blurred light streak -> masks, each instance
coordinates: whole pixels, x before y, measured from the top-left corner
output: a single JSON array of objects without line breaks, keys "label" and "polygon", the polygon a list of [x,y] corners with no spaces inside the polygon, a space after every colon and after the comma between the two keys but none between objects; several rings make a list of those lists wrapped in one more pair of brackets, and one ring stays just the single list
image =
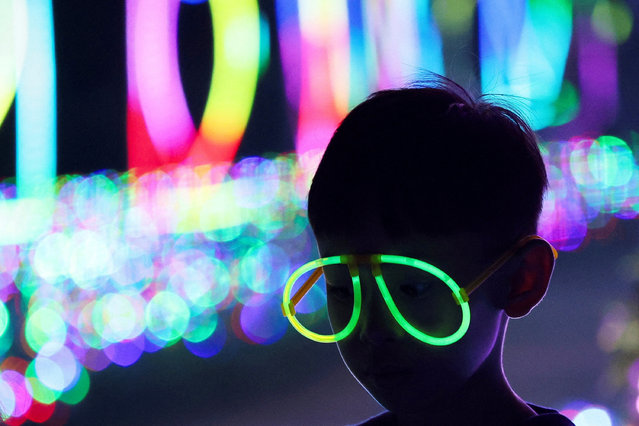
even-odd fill
[{"label": "blurred light streak", "polygon": [[443,62],[440,36],[430,12],[430,2],[426,0],[396,2],[351,0],[345,3],[303,1],[293,2],[279,0],[276,8],[288,103],[298,112],[296,151],[301,155],[323,152],[338,121],[344,117],[348,110],[363,100],[370,91],[403,85],[419,77],[427,70],[443,73]]},{"label": "blurred light streak", "polygon": [[431,14],[430,0],[415,0],[415,18],[417,25],[419,44],[419,50],[418,73],[426,70],[443,75],[445,74],[443,53],[442,48],[442,38],[433,18]]},{"label": "blurred light streak", "polygon": [[591,21],[593,29],[601,39],[613,44],[622,44],[628,39],[632,31],[633,25],[633,13],[629,6],[622,0],[598,0],[595,4],[592,12]]},{"label": "blurred light streak", "polygon": [[129,84],[130,96],[137,96],[151,140],[157,152],[165,162],[179,162],[186,154],[195,132],[182,87],[177,56],[177,23],[180,4],[179,0],[129,0],[127,3],[130,13],[128,17],[133,22],[132,33],[127,34],[127,44],[131,46],[132,55],[127,58],[135,73]]},{"label": "blurred light streak", "polygon": [[347,4],[343,2],[317,2],[310,0],[300,0],[298,4],[298,20],[300,28],[300,86],[296,143],[296,152],[319,151],[324,149],[340,118],[346,114],[348,107],[349,79],[349,43]]},{"label": "blurred light streak", "polygon": [[195,128],[182,87],[177,56],[177,49],[179,0],[127,0],[127,72],[129,89],[128,100],[128,142],[130,167],[141,167],[145,170],[165,164],[184,162],[191,164],[220,163],[231,161],[234,156],[249,118],[255,93],[260,66],[265,63],[269,48],[260,45],[262,26],[256,0],[229,1],[209,0],[212,19],[214,64],[208,98],[199,130]]},{"label": "blurred light streak", "polygon": [[553,103],[557,98],[561,90],[566,62],[572,36],[572,0],[552,0],[516,1],[496,0],[496,1],[478,1],[479,28],[482,92],[513,95],[533,112],[530,119],[533,128],[538,129],[546,127],[554,122],[556,113]]},{"label": "blurred light streak", "polygon": [[198,139],[193,147],[192,156],[197,152],[199,143],[206,144],[203,148],[207,154],[203,159],[193,158],[194,164],[215,163],[232,160],[239,144],[250,115],[255,94],[261,58],[260,39],[260,18],[257,0],[235,0],[231,2],[223,0],[209,0],[213,20],[214,40],[214,67],[209,95],[202,120]]},{"label": "blurred light streak", "polygon": [[435,15],[441,31],[445,34],[457,35],[465,32],[472,28],[473,24],[474,13],[476,5],[476,0],[433,0],[432,5],[433,14]]},{"label": "blurred light streak", "polygon": [[[379,89],[387,89],[393,87],[403,86],[420,71],[420,50],[419,29],[415,14],[417,2],[412,0],[403,2],[394,2],[377,0],[366,3],[367,28],[371,35],[370,40],[373,44],[372,51],[376,52],[373,69],[377,70],[376,82],[375,87]],[[420,9],[423,13],[430,7],[427,3]],[[431,21],[426,21],[424,25],[429,25]]]},{"label": "blurred light streak", "polygon": [[23,69],[18,82],[16,100],[17,189],[19,198],[44,198],[53,196],[53,186],[56,170],[56,76],[52,6],[51,1],[35,0],[27,0],[28,39]]}]

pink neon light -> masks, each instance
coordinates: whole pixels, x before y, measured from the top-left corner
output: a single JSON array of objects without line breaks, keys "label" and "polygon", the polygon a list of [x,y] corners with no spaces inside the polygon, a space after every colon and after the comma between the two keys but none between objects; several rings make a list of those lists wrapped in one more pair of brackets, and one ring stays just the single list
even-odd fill
[{"label": "pink neon light", "polygon": [[[304,22],[303,14],[300,14],[301,42],[301,50],[300,54],[301,64],[301,75],[299,113],[297,141],[297,152],[301,154],[316,150],[323,151],[328,143],[333,132],[339,121],[347,112],[347,104],[348,96],[338,95],[336,90],[344,90],[348,93],[348,72],[349,44],[348,21],[347,17],[334,17],[330,20],[331,24],[324,26],[317,22]],[[336,69],[336,65],[341,65],[341,69]]]},{"label": "pink neon light", "polygon": [[133,46],[133,53],[128,59],[131,69],[129,76],[130,93],[136,94],[153,144],[163,161],[181,161],[186,154],[195,136],[195,129],[188,108],[181,83],[177,55],[177,17],[180,0],[130,0],[129,19],[132,23],[128,37],[128,44]]}]

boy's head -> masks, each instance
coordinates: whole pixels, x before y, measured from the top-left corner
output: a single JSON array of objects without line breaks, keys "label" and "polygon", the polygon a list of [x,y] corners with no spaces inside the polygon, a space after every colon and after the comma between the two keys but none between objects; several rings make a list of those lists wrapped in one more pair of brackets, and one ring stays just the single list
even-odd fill
[{"label": "boy's head", "polygon": [[462,231],[485,234],[504,247],[522,236],[535,233],[547,181],[545,168],[533,132],[519,116],[507,109],[482,101],[476,102],[460,87],[451,81],[440,78],[435,86],[382,91],[374,94],[351,111],[334,133],[315,175],[309,196],[309,219],[317,237],[327,237],[368,231],[362,217],[371,214],[379,220],[388,234],[398,238],[418,234],[427,236],[444,235]]},{"label": "boy's head", "polygon": [[[533,132],[518,115],[509,110],[484,101],[474,101],[459,85],[442,78],[430,86],[377,92],[351,111],[337,129],[319,165],[309,193],[308,214],[322,257],[346,254],[393,254],[420,259],[437,266],[462,286],[470,282],[501,254],[523,237],[535,233],[547,182],[546,172]],[[489,381],[501,374],[501,346],[508,317],[523,316],[543,298],[553,266],[552,252],[544,243],[532,241],[469,298],[472,317],[469,330],[461,340],[449,346],[429,346],[407,334],[393,317],[378,290],[370,268],[361,268],[362,311],[355,330],[339,344],[340,353],[353,374],[376,399],[391,411],[414,410],[430,401],[433,405],[449,398],[472,381]],[[418,294],[407,302],[417,310],[426,305]],[[331,320],[339,313],[339,307],[328,298]]]}]

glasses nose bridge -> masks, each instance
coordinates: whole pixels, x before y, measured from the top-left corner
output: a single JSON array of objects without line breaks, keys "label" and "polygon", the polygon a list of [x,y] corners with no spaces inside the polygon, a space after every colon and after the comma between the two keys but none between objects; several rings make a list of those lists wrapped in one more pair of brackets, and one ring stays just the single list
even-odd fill
[{"label": "glasses nose bridge", "polygon": [[366,262],[358,262],[356,271],[359,277],[362,294],[362,303],[360,316],[357,327],[357,332],[361,340],[375,344],[379,344],[388,341],[394,340],[404,334],[404,330],[394,317],[387,304],[378,286],[376,275],[383,277],[379,263],[370,260],[370,256]]},{"label": "glasses nose bridge", "polygon": [[362,299],[362,306],[372,297],[378,297],[384,301],[380,291],[375,277],[376,273],[381,275],[381,270],[379,262],[376,258],[376,256],[366,255],[354,255],[350,260],[349,258],[348,267],[352,278],[356,274],[359,278]]}]

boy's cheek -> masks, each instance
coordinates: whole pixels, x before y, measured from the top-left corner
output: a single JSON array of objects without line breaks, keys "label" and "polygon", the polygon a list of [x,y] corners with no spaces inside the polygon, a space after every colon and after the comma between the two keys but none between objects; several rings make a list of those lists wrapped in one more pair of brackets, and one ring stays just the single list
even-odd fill
[{"label": "boy's cheek", "polygon": [[462,348],[454,345],[442,347],[431,346],[410,337],[385,345],[376,346],[364,343],[360,339],[350,336],[338,343],[339,352],[343,360],[353,375],[360,381],[366,381],[376,373],[390,373],[394,371],[401,373],[410,373],[416,376],[430,378],[425,381],[435,381],[439,375],[447,376],[447,380],[451,379],[450,375],[460,371],[458,367],[459,363],[464,364],[465,353]]},{"label": "boy's cheek", "polygon": [[[398,398],[411,398],[411,394],[427,395],[431,393],[441,393],[453,392],[478,370],[492,352],[497,339],[499,318],[482,309],[478,305],[469,331],[461,340],[452,345],[440,347],[424,344],[407,335],[403,338],[383,345],[371,345],[358,338],[358,328],[350,336],[338,343],[340,355],[353,376],[384,406],[391,403],[384,404],[381,399],[393,398],[386,394],[386,387],[393,388]],[[375,380],[374,373],[382,373],[397,371],[398,380],[383,378]]]},{"label": "boy's cheek", "polygon": [[370,394],[382,405],[391,411],[405,408],[418,403],[438,398],[444,395],[452,395],[468,379],[469,369],[462,367],[466,360],[460,357],[460,352],[453,347],[439,348],[427,346],[420,342],[384,348],[370,348],[359,342],[346,340],[338,343],[341,356],[351,373]]}]

